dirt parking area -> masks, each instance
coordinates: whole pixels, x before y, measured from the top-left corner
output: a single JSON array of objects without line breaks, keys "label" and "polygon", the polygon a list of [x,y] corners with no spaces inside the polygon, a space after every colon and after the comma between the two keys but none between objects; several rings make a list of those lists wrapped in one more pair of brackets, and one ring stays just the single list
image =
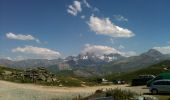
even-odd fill
[{"label": "dirt parking area", "polygon": [[145,87],[147,86],[137,86],[133,87],[126,85],[112,85],[104,86],[82,87],[57,87],[45,86],[30,84],[24,84],[14,83],[0,80],[0,100],[50,100],[54,99],[69,100],[69,99],[79,95],[85,96],[89,95],[93,93],[98,89],[108,89],[112,88],[113,89],[118,88],[126,90],[128,90],[136,92],[140,94],[145,94],[149,93],[149,90]]}]

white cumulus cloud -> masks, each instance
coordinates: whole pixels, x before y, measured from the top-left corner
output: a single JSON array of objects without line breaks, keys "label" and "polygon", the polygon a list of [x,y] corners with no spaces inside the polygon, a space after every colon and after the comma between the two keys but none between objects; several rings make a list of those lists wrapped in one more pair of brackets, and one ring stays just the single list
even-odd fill
[{"label": "white cumulus cloud", "polygon": [[118,53],[119,54],[121,53],[117,50],[111,47],[107,46],[98,45],[94,45],[86,44],[84,50],[83,48],[82,54],[87,54],[85,53],[93,54],[97,56],[101,56],[105,54]]},{"label": "white cumulus cloud", "polygon": [[6,32],[6,37],[9,39],[19,40],[26,41],[34,40],[38,43],[40,43],[39,39],[37,39],[31,35],[27,35],[19,34],[15,34],[11,32],[7,33]]},{"label": "white cumulus cloud", "polygon": [[153,49],[155,49],[159,51],[164,54],[170,54],[170,46],[166,46],[162,47],[153,47]]},{"label": "white cumulus cloud", "polygon": [[123,21],[127,22],[128,20],[128,19],[121,15],[116,15],[112,16],[117,20],[119,21]]},{"label": "white cumulus cloud", "polygon": [[12,49],[12,52],[17,52],[27,54],[32,54],[44,59],[55,59],[61,56],[61,54],[57,51],[52,50],[45,48],[36,47],[32,46],[27,46],[23,47],[19,47]]},{"label": "white cumulus cloud", "polygon": [[87,6],[85,7],[91,8],[91,5],[86,1],[88,0],[83,0],[83,3]]},{"label": "white cumulus cloud", "polygon": [[10,39],[23,40],[35,40],[35,38],[33,36],[29,35],[24,35],[20,34],[16,35],[16,34],[9,32],[11,33],[7,33],[6,36],[6,37]]},{"label": "white cumulus cloud", "polygon": [[91,6],[87,1],[88,0],[83,0],[83,2],[82,2],[86,7],[91,9],[93,12],[99,12],[100,10],[96,7]]},{"label": "white cumulus cloud", "polygon": [[100,10],[96,7],[94,7],[93,10],[95,12],[100,12]]},{"label": "white cumulus cloud", "polygon": [[85,19],[85,16],[83,15],[82,14],[81,19]]},{"label": "white cumulus cloud", "polygon": [[125,52],[121,52],[121,56],[122,55],[126,57],[135,56],[138,54],[134,51],[129,51]]},{"label": "white cumulus cloud", "polygon": [[119,48],[120,49],[124,49],[125,47],[123,45],[119,45],[118,49]]},{"label": "white cumulus cloud", "polygon": [[67,12],[72,15],[75,16],[77,16],[78,13],[82,11],[81,4],[82,3],[78,1],[74,1],[73,4],[68,6]]},{"label": "white cumulus cloud", "polygon": [[113,37],[124,37],[128,38],[134,36],[134,34],[131,30],[120,27],[115,25],[111,22],[109,18],[101,18],[103,19],[94,16],[93,14],[90,18],[90,21],[89,19],[88,24],[91,30],[95,32],[96,34],[101,35],[105,35]]},{"label": "white cumulus cloud", "polygon": [[115,54],[119,54],[123,56],[127,56],[126,57],[137,55],[136,54],[134,51],[122,52],[112,47],[100,45],[94,45],[86,44],[84,48],[81,52],[83,54],[88,54],[86,53],[94,55],[99,56],[99,57],[104,55],[105,54],[111,54],[111,53]]}]

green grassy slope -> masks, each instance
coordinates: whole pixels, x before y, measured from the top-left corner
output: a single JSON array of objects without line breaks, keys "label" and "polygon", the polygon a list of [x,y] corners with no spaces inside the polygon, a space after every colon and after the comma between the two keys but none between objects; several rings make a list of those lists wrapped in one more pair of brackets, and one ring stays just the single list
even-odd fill
[{"label": "green grassy slope", "polygon": [[11,68],[3,66],[0,65],[0,75],[3,75],[1,74],[6,72],[4,71],[15,72],[19,72],[23,71],[18,69],[12,68]]},{"label": "green grassy slope", "polygon": [[116,73],[109,75],[106,76],[106,79],[111,80],[118,79],[122,79],[128,81],[129,81],[134,78],[138,77],[140,75],[148,74],[157,75],[163,72],[167,72],[168,71],[164,70],[164,68],[168,68],[170,72],[170,60],[166,60],[166,61],[161,62],[157,64],[152,65],[143,69],[142,69],[135,71],[124,73]]},{"label": "green grassy slope", "polygon": [[[78,78],[74,77],[73,76],[73,72],[68,70],[64,70],[57,73],[55,75],[53,78],[58,79],[55,81],[47,82],[45,79],[44,81],[42,80],[34,79],[37,81],[33,82],[32,79],[32,78],[25,77],[23,78],[20,73],[24,73],[24,70],[22,70],[11,68],[6,67],[2,66],[0,66],[0,80],[4,80],[13,82],[22,83],[31,83],[45,85],[60,86],[81,86],[82,82],[83,81]],[[41,76],[45,74],[46,75],[48,75],[48,80],[50,76],[51,78],[50,74],[51,76],[50,72],[47,71],[47,72],[42,73],[38,72],[39,76],[41,75]],[[39,71],[41,70],[37,70],[35,71]]]}]

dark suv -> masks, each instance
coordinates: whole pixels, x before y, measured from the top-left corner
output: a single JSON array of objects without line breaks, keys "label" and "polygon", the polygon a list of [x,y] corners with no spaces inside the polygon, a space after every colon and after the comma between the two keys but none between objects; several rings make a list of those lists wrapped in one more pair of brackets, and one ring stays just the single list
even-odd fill
[{"label": "dark suv", "polygon": [[132,81],[131,85],[134,86],[146,85],[148,81],[156,77],[153,75],[139,75],[139,77],[138,78],[132,79]]}]

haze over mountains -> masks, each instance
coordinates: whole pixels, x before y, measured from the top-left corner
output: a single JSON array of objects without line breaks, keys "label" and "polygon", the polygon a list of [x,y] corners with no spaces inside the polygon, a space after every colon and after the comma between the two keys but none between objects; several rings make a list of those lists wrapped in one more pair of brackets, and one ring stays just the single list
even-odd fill
[{"label": "haze over mountains", "polygon": [[150,50],[137,56],[126,57],[119,54],[113,54],[103,55],[102,57],[98,57],[92,54],[88,54],[88,53],[84,55],[72,56],[67,57],[64,59],[56,59],[52,60],[42,59],[32,59],[17,61],[13,61],[5,59],[0,59],[0,65],[3,65],[8,67],[21,68],[23,69],[31,67],[47,67],[47,69],[54,71],[54,70],[58,71],[63,70],[72,70],[77,73],[80,74],[98,74],[108,73],[117,72],[123,72],[127,71],[140,69],[159,62],[170,59],[170,55],[160,53],[160,52],[154,49],[150,49]]}]

